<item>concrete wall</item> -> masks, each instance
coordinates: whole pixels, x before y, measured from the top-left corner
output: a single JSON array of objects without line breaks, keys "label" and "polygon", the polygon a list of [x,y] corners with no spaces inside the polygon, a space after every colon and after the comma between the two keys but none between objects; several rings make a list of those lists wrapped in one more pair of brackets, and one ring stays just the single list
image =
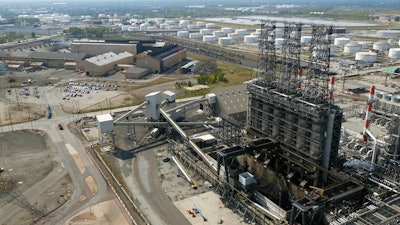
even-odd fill
[{"label": "concrete wall", "polygon": [[147,55],[147,53],[142,53],[136,56],[136,65],[139,67],[148,68],[153,73],[160,73],[162,70],[162,65],[160,61],[159,60]]},{"label": "concrete wall", "polygon": [[184,60],[186,59],[186,49],[182,49],[184,50],[181,50],[176,53],[166,57],[162,59],[164,68],[163,69],[165,70],[171,68],[176,65],[180,63]]}]

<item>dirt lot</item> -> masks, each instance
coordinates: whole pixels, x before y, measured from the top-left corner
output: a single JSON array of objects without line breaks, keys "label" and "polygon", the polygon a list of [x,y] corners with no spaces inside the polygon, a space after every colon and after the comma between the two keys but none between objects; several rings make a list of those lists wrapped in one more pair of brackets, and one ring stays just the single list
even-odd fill
[{"label": "dirt lot", "polygon": [[14,132],[0,133],[0,166],[6,170],[1,174],[0,191],[0,210],[2,213],[2,224],[30,224],[35,221],[39,220],[41,216],[54,210],[66,202],[72,193],[72,185],[69,177],[61,166],[61,161],[59,156],[56,151],[54,144],[50,142],[46,134],[38,131],[18,131]]}]

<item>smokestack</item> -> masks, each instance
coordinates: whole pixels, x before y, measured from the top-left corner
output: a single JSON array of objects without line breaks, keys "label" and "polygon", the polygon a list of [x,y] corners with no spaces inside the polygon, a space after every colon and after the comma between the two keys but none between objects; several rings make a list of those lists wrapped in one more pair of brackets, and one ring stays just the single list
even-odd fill
[{"label": "smokestack", "polygon": [[370,122],[371,117],[372,105],[374,101],[375,86],[372,85],[370,88],[369,97],[368,96],[367,107],[365,119],[365,122],[364,127],[362,140],[363,142],[367,141],[367,137],[366,130],[369,128]]}]

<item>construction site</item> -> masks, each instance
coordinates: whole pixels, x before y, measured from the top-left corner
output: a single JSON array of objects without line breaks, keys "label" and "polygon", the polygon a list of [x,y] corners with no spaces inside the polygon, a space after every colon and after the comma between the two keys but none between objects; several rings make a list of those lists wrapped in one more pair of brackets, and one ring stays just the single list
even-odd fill
[{"label": "construction site", "polygon": [[[357,114],[348,119],[339,104],[335,103],[335,80],[345,79],[330,73],[331,44],[332,26],[313,25],[305,27],[296,23],[284,23],[282,28],[284,43],[277,46],[276,39],[277,26],[275,21],[262,21],[257,77],[245,83],[245,88],[217,94],[211,92],[200,98],[177,104],[175,93],[169,91],[148,93],[144,103],[115,119],[106,114],[97,117],[101,147],[116,148],[114,127],[123,126],[129,140],[142,146],[131,150],[132,154],[151,148],[151,143],[163,142],[168,144],[167,152],[191,186],[195,189],[196,183],[189,175],[194,173],[221,197],[223,204],[241,216],[248,224],[333,224],[400,224],[400,184],[399,141],[400,127],[398,102],[384,100],[381,92],[375,92],[375,86],[371,84],[363,109]],[[243,94],[247,97],[245,123],[220,111],[223,95],[237,98]],[[304,30],[312,36],[305,53],[301,40]],[[361,121],[360,126],[345,128],[344,123],[347,119]],[[147,137],[135,136],[144,125],[148,130]]]}]

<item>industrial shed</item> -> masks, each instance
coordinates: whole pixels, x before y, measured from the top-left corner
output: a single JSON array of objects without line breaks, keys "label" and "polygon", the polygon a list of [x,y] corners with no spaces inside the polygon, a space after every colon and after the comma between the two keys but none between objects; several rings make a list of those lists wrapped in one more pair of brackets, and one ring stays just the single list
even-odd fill
[{"label": "industrial shed", "polygon": [[87,53],[91,55],[100,55],[105,53],[112,52],[117,53],[128,52],[134,55],[138,54],[137,53],[137,41],[122,41],[102,40],[76,40],[71,43],[71,51],[75,53]]},{"label": "industrial shed", "polygon": [[102,76],[107,74],[110,73],[116,69],[117,64],[133,64],[134,58],[133,54],[132,54],[128,52],[123,52],[118,54],[113,52],[109,52],[94,57],[88,58],[77,63],[77,68],[82,69],[86,72],[86,75],[91,76]]},{"label": "industrial shed", "polygon": [[212,89],[212,93],[216,94],[217,102],[215,110],[217,115],[222,114],[227,115],[234,119],[238,121],[242,121],[246,120],[247,110],[248,95],[244,85],[240,84],[241,85],[236,85],[227,87],[223,87]]},{"label": "industrial shed", "polygon": [[144,52],[137,55],[136,60],[136,65],[139,67],[148,68],[151,72],[156,73],[160,73],[172,68],[177,65],[183,62],[186,58],[186,49],[175,45],[169,45],[158,50],[154,51],[149,50]]},{"label": "industrial shed", "polygon": [[64,64],[67,62],[75,62],[80,61],[88,57],[89,55],[85,53],[73,53],[51,52],[32,52],[27,56],[26,60],[31,63],[34,62],[40,62],[44,63],[43,65],[48,67],[51,68],[64,68]]}]

